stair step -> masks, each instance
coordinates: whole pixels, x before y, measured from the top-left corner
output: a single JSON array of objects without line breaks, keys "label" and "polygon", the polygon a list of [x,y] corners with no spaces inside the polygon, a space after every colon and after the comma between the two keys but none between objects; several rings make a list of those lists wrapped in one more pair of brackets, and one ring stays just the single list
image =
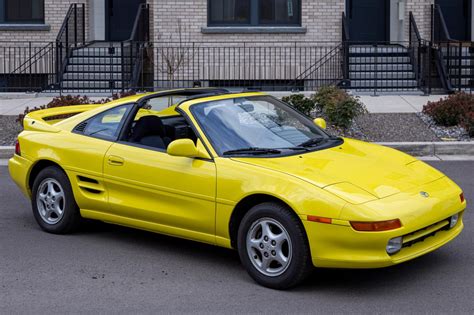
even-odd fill
[{"label": "stair step", "polygon": [[[68,64],[66,68],[66,72],[122,72],[122,65],[96,65],[72,64]],[[123,67],[124,71],[126,71],[130,69],[130,65],[124,65]]]},{"label": "stair step", "polygon": [[68,63],[71,64],[79,64],[100,65],[105,65],[114,64],[119,65],[123,63],[130,63],[130,59],[128,58],[112,57],[72,57],[68,59]]},{"label": "stair step", "polygon": [[72,52],[72,57],[79,57],[83,56],[92,57],[106,57],[117,56],[121,56],[122,54],[121,48],[114,48],[114,50],[111,50],[107,47],[84,47],[86,48],[74,49]]},{"label": "stair step", "polygon": [[106,81],[113,80],[122,80],[122,73],[112,73],[114,72],[109,73],[103,72],[104,73],[98,72],[92,72],[94,73],[86,72],[67,72],[63,75],[64,80],[102,80]]},{"label": "stair step", "polygon": [[361,87],[368,88],[376,88],[374,87],[381,88],[417,88],[418,85],[416,80],[351,80],[351,87],[357,88]]},{"label": "stair step", "polygon": [[375,63],[384,64],[393,64],[406,63],[410,63],[410,59],[407,55],[406,57],[349,57],[349,63],[352,64],[371,64]]},{"label": "stair step", "polygon": [[348,77],[352,80],[356,80],[377,79],[402,80],[411,80],[415,79],[415,75],[414,72],[350,72]]},{"label": "stair step", "polygon": [[[111,86],[109,81],[91,81],[83,80],[85,81],[79,80],[66,80],[62,82],[62,88],[65,89],[110,89]],[[113,81],[114,83],[114,87],[117,88],[121,88],[123,82],[119,81]]]},{"label": "stair step", "polygon": [[395,53],[400,54],[407,54],[408,50],[407,48],[400,46],[350,46],[349,49],[349,53],[352,54],[389,54]]},{"label": "stair step", "polygon": [[349,67],[349,71],[354,72],[358,71],[362,72],[375,71],[381,71],[386,72],[393,71],[391,72],[404,71],[412,71],[413,67],[412,68],[412,64],[405,63],[403,64],[350,64]]}]

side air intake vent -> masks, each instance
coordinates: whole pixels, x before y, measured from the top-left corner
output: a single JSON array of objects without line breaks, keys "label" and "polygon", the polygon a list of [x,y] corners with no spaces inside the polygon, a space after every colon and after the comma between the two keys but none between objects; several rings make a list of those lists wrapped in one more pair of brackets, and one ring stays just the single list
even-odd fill
[{"label": "side air intake vent", "polygon": [[77,127],[73,130],[80,133],[83,133],[88,123],[87,121],[85,122],[83,122],[76,126]]}]

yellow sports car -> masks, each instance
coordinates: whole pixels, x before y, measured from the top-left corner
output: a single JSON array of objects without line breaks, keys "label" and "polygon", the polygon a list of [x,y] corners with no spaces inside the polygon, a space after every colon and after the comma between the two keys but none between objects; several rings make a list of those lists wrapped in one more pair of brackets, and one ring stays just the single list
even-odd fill
[{"label": "yellow sports car", "polygon": [[51,233],[67,233],[75,230],[84,217],[236,249],[244,266],[253,279],[267,287],[282,289],[297,285],[314,267],[351,268],[373,268],[394,265],[433,251],[456,237],[463,228],[462,218],[466,203],[461,189],[445,175],[413,157],[389,148],[350,139],[330,136],[324,131],[325,123],[321,118],[313,121],[272,96],[256,92],[232,94],[222,89],[203,89],[176,90],[132,96],[103,105],[88,105],[54,108],[32,112],[24,119],[24,131],[19,135],[14,156],[9,162],[10,175],[26,196],[31,198],[34,217],[42,229]]}]

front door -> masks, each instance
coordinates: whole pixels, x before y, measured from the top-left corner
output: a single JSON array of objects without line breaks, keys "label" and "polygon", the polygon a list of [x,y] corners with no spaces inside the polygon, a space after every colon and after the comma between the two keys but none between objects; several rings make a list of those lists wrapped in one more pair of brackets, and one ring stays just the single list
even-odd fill
[{"label": "front door", "polygon": [[376,42],[389,41],[389,4],[387,0],[346,0],[346,15],[349,19],[350,41]]},{"label": "front door", "polygon": [[144,229],[210,243],[215,243],[215,207],[216,185],[216,170],[214,161],[172,156],[161,150],[134,145],[123,142],[113,144],[107,152],[104,163],[104,177],[109,195],[110,213],[117,218],[116,222]]},{"label": "front door", "polygon": [[452,39],[461,40],[470,40],[470,28],[471,6],[470,4],[471,0],[437,0],[436,2],[440,7],[442,12],[449,32]]},{"label": "front door", "polygon": [[106,40],[113,41],[122,41],[130,38],[134,23],[138,10],[140,4],[145,3],[145,0],[106,0]]}]

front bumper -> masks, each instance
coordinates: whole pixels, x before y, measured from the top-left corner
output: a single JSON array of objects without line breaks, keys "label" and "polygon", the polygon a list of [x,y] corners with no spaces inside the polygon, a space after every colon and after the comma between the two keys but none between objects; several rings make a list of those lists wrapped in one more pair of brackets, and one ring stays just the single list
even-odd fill
[{"label": "front bumper", "polygon": [[[347,219],[333,220],[333,224],[326,224],[302,220],[308,237],[314,266],[318,267],[341,268],[376,268],[394,265],[420,256],[439,248],[459,235],[463,228],[463,216],[466,202],[461,203],[459,196],[460,190],[450,179],[444,178],[412,191],[371,202],[362,207],[371,209],[386,206],[387,212],[396,213],[390,208],[394,206],[404,208],[396,216],[379,218],[381,220],[399,218],[404,226],[395,230],[380,232],[361,232],[353,229]],[[404,247],[398,252],[392,255],[387,254],[386,246],[390,238],[404,236]],[[460,217],[456,225],[448,230],[446,226],[436,229],[437,225],[441,226],[444,221],[455,213],[460,213]],[[428,191],[431,195],[429,199],[420,199],[419,190]],[[427,233],[431,228],[434,233]]]}]

